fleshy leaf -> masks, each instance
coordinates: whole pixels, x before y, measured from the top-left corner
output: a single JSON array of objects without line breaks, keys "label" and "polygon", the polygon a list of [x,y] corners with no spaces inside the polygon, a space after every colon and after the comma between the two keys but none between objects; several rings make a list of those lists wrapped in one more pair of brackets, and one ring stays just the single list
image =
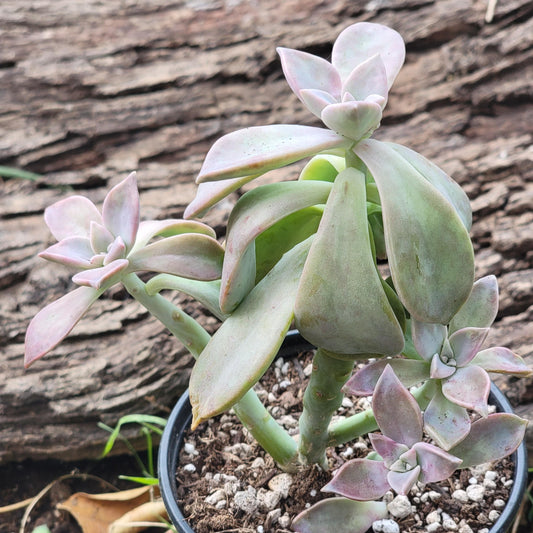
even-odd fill
[{"label": "fleshy leaf", "polygon": [[470,418],[466,409],[451,402],[438,390],[435,394],[430,403],[424,412],[424,425],[426,433],[443,449],[448,450],[464,438],[468,433],[470,429]]},{"label": "fleshy leaf", "polygon": [[203,351],[192,372],[190,383],[190,397],[194,415],[193,428],[205,420],[229,408],[236,402],[253,386],[266,370],[277,353],[292,320],[294,303],[297,287],[310,243],[309,239],[286,253],[280,261],[248,295],[230,317],[224,322]]},{"label": "fleshy leaf", "polygon": [[118,259],[124,258],[125,256],[126,247],[121,237],[119,235],[113,242],[109,247],[108,251],[104,258],[103,265],[106,265]]},{"label": "fleshy leaf", "polygon": [[[363,173],[348,167],[337,176],[302,274],[295,307],[296,325],[303,336],[314,345],[336,353],[347,354],[380,354],[391,355],[401,352],[404,342],[402,330],[385,294],[371,252],[365,201],[365,179]],[[338,224],[340,218],[344,223]]]},{"label": "fleshy leaf", "polygon": [[107,251],[108,247],[113,241],[114,237],[106,227],[93,221],[90,224],[90,241],[92,248],[95,253],[104,253]]},{"label": "fleshy leaf", "polygon": [[470,365],[462,368],[458,368],[454,374],[443,382],[442,391],[445,397],[452,402],[463,407],[474,410],[485,417],[488,413],[488,407],[487,403],[490,390],[490,379],[486,371],[476,366]]},{"label": "fleshy leaf", "polygon": [[410,447],[421,440],[423,435],[423,428],[422,413],[415,399],[402,384],[395,374],[391,366],[387,365],[379,379],[374,392],[372,402],[375,419],[383,434],[395,441]]},{"label": "fleshy leaf", "polygon": [[220,309],[219,304],[220,280],[204,281],[190,279],[168,274],[160,274],[150,279],[146,284],[146,292],[150,295],[156,294],[163,290],[175,290],[183,292],[191,296],[207,308],[212,313],[221,320],[227,318]]},{"label": "fleshy leaf", "polygon": [[102,217],[106,228],[112,233],[114,237],[121,236],[128,251],[130,250],[134,243],[139,223],[139,195],[137,187],[136,173],[132,172],[128,177],[110,190],[104,201],[102,209]]},{"label": "fleshy leaf", "polygon": [[[411,315],[418,321],[447,324],[467,298],[472,288],[474,272],[474,256],[469,234],[453,206],[397,152],[385,143],[370,139],[359,142],[353,149],[369,168],[379,189],[382,204],[387,254],[396,292]],[[447,220],[446,225],[442,225],[441,220]]]},{"label": "fleshy leaf", "polygon": [[437,447],[428,443],[422,442],[415,444],[412,449],[416,451],[417,455],[417,461],[421,468],[419,479],[422,483],[427,483],[438,482],[450,477],[453,473],[461,465],[462,460],[449,453],[448,453]]},{"label": "fleshy leaf", "polygon": [[382,114],[382,109],[378,104],[366,101],[349,101],[341,103],[332,104],[323,109],[321,115],[321,119],[328,128],[345,137],[354,141],[358,141],[369,136],[379,125]]},{"label": "fleshy leaf", "polygon": [[101,267],[82,271],[76,274],[72,277],[72,281],[77,284],[83,286],[91,287],[94,289],[106,289],[118,281],[129,265],[129,261],[126,259],[118,259],[106,265]]},{"label": "fleshy leaf", "polygon": [[252,127],[233,132],[222,137],[213,144],[206,157],[197,180],[198,184],[202,182],[262,174],[270,170],[282,167],[304,158],[318,153],[336,148],[349,146],[350,141],[329,130],[310,126],[292,125],[270,125],[266,126]]},{"label": "fleshy leaf", "polygon": [[88,238],[84,237],[67,237],[38,254],[41,258],[71,267],[88,268],[92,266],[91,259],[94,254],[91,244]]},{"label": "fleshy leaf", "polygon": [[[300,92],[303,89],[311,89],[323,91],[340,101],[341,95],[341,81],[338,73],[331,63],[322,58],[302,51],[279,47],[278,46],[277,51],[280,57],[283,71],[286,79],[293,92],[301,99]],[[316,114],[312,107],[310,110]],[[316,116],[320,116],[319,112]]]},{"label": "fleshy leaf", "polygon": [[339,172],[346,168],[345,158],[332,155],[322,154],[313,157],[305,166],[300,173],[299,180],[319,180],[323,181],[334,182]]},{"label": "fleshy leaf", "polygon": [[[357,66],[343,84],[342,90],[349,93],[356,100],[362,101],[371,95],[378,95],[384,97],[386,102],[388,91],[387,78],[384,64],[379,54],[377,54]],[[380,107],[384,107],[385,103]]]},{"label": "fleshy leaf", "polygon": [[[442,194],[455,209],[462,221],[466,229],[470,231],[472,224],[472,214],[470,200],[460,185],[447,175],[443,170],[420,154],[402,145],[394,143],[385,143],[392,148],[399,154]],[[464,324],[473,326],[476,324]]]},{"label": "fleshy leaf", "polygon": [[221,181],[200,183],[198,186],[195,198],[187,207],[183,215],[185,219],[203,216],[211,207],[245,184],[260,176],[261,174],[254,175],[229,179]]},{"label": "fleshy leaf", "polygon": [[390,488],[387,479],[387,469],[385,465],[382,461],[374,461],[366,459],[354,459],[345,463],[336,473],[330,482],[325,485],[321,490],[325,492],[332,492],[349,498],[354,500],[365,501],[369,501],[379,498],[385,494]]},{"label": "fleshy leaf", "polygon": [[348,27],[340,34],[334,44],[332,52],[332,64],[339,71],[342,81],[346,80],[355,67],[377,54],[379,54],[385,66],[389,90],[392,85],[405,59],[405,47],[404,42],[400,34],[394,30],[386,26],[378,24],[365,22],[359,22]]},{"label": "fleshy leaf", "polygon": [[495,413],[474,422],[468,435],[458,444],[451,449],[450,453],[464,460],[460,468],[465,468],[484,463],[498,460],[514,452],[523,440],[528,422],[514,414],[506,413]]},{"label": "fleshy leaf", "polygon": [[262,232],[257,238],[255,242],[256,258],[256,283],[258,283],[277,262],[281,259],[282,255],[299,243],[316,233],[323,213],[323,208],[318,206],[312,206],[296,212],[284,218]]},{"label": "fleshy leaf", "polygon": [[362,502],[354,501],[344,498],[328,498],[317,503],[297,516],[292,523],[292,529],[298,533],[324,533],[334,527],[335,533],[365,533],[371,528],[372,523],[387,516],[387,510],[385,502]]},{"label": "fleshy leaf", "polygon": [[202,234],[187,233],[165,238],[148,245],[136,252],[129,255],[130,265],[130,271],[139,271],[143,270],[171,274],[194,279],[209,280],[219,279],[222,271],[223,249],[217,241],[209,236]]},{"label": "fleshy leaf", "polygon": [[478,352],[471,362],[472,365],[478,366],[489,372],[494,372],[506,374],[511,374],[518,377],[527,377],[532,374],[532,370],[527,366],[522,358],[514,353],[510,350],[504,347],[494,347]]},{"label": "fleshy leaf", "polygon": [[314,181],[298,181],[268,184],[252,190],[241,197],[233,209],[228,222],[226,248],[223,267],[221,291],[221,309],[226,313],[231,312],[235,308],[254,285],[256,275],[255,260],[255,250],[250,247],[254,241],[263,231],[290,214],[309,206],[325,203],[332,188],[330,182]]},{"label": "fleshy leaf", "polygon": [[58,241],[70,237],[90,237],[90,225],[93,221],[102,225],[102,218],[99,211],[91,201],[85,197],[81,196],[73,196],[68,198],[61,200],[46,208],[44,214],[44,219],[52,234]]},{"label": "fleshy leaf", "polygon": [[447,337],[447,327],[441,324],[430,324],[413,319],[411,323],[413,343],[418,353],[424,360],[429,361],[433,358],[434,354],[440,354],[442,348],[445,340]]},{"label": "fleshy leaf", "polygon": [[386,366],[390,365],[401,382],[406,387],[411,387],[429,378],[430,366],[427,362],[418,360],[395,358],[375,361],[366,365],[354,374],[343,387],[344,392],[351,394],[367,396],[373,394],[377,382]]},{"label": "fleshy leaf", "polygon": [[435,354],[431,360],[430,377],[434,379],[442,379],[447,378],[452,375],[456,371],[456,367],[447,365],[443,362],[438,354]]},{"label": "fleshy leaf", "polygon": [[399,494],[406,495],[416,482],[420,476],[421,466],[417,466],[411,470],[404,472],[388,471],[387,479],[392,489]]},{"label": "fleshy leaf", "polygon": [[143,221],[140,223],[134,247],[132,248],[131,253],[136,251],[147,245],[149,241],[155,237],[167,237],[189,233],[197,233],[207,235],[213,238],[217,238],[215,232],[212,228],[201,222],[177,219],[167,219],[165,220],[153,220]]},{"label": "fleshy leaf", "polygon": [[69,333],[90,307],[104,291],[86,287],[79,287],[40,310],[30,323],[26,331],[25,344],[25,355],[24,364],[26,368],[58,345]]},{"label": "fleshy leaf", "polygon": [[327,92],[315,89],[302,89],[299,93],[299,98],[310,111],[317,116],[320,117],[322,110],[328,105],[339,102],[339,101]]},{"label": "fleshy leaf", "polygon": [[378,433],[370,433],[368,436],[372,446],[382,459],[386,467],[389,468],[393,463],[397,461],[399,457],[409,449],[406,445],[398,443],[382,434]]},{"label": "fleshy leaf", "polygon": [[459,330],[452,334],[449,338],[451,348],[458,366],[461,367],[466,366],[474,357],[477,354],[486,338],[490,328],[483,328],[467,327]]},{"label": "fleshy leaf", "polygon": [[450,334],[460,329],[467,327],[472,327],[487,328],[491,326],[497,315],[499,298],[497,281],[495,276],[490,275],[477,280],[474,284],[471,292],[467,300],[452,319],[449,325]]}]

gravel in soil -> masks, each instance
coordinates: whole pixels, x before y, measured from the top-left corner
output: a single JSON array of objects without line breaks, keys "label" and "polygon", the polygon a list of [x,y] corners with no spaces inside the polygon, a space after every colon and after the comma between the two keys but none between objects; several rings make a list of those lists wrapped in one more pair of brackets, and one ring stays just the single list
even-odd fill
[{"label": "gravel in soil", "polygon": [[[176,476],[178,481],[178,503],[196,533],[230,532],[235,533],[289,533],[292,519],[303,509],[330,495],[320,492],[321,487],[331,478],[331,473],[349,459],[366,456],[370,449],[368,441],[362,439],[328,450],[329,473],[315,466],[290,475],[280,471],[271,459],[256,443],[231,411],[203,424],[195,431],[186,436]],[[507,460],[459,471],[451,478],[439,484],[416,485],[408,496],[397,496],[390,492],[383,496],[388,505],[389,519],[373,526],[375,532],[430,533],[454,532],[463,533],[487,533],[508,499],[513,473],[512,461]],[[310,372],[311,355],[307,354],[302,358],[286,360],[279,358],[256,387],[256,392],[269,406],[269,411],[292,435],[297,434],[304,386]],[[337,416],[347,416],[369,406],[369,398],[345,398]]]}]

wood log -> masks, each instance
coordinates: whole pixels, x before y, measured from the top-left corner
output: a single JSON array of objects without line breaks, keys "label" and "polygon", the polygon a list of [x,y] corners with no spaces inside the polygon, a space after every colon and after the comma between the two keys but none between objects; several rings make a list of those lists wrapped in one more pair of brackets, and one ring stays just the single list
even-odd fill
[{"label": "wood log", "polygon": [[[463,186],[473,202],[477,276],[494,273],[501,279],[501,311],[490,341],[511,347],[531,363],[533,355],[533,237],[532,88],[533,4],[527,0],[498,1],[492,22],[485,22],[487,2],[455,0],[264,0],[138,0],[82,1],[2,0],[0,7],[0,163],[42,174],[38,181],[0,179],[0,462],[51,457],[74,459],[97,455],[108,434],[95,427],[99,419],[111,425],[124,413],[161,413],[170,407],[186,386],[192,361],[182,346],[119,289],[113,290],[94,306],[66,341],[26,372],[22,366],[24,334],[30,319],[38,310],[73,287],[68,272],[35,256],[53,241],[41,217],[46,206],[72,192],[89,196],[96,203],[101,202],[108,188],[138,169],[142,218],[180,217],[195,193],[194,177],[209,146],[220,135],[248,126],[277,123],[318,124],[294,96],[284,80],[275,46],[298,48],[327,57],[337,33],[355,21],[381,22],[397,29],[407,42],[407,61],[394,86],[377,138],[400,142],[434,160]],[[532,420],[533,381],[500,381],[522,413]],[[223,238],[223,226],[236,195],[214,208],[205,219]],[[173,297],[212,330],[216,323],[185,297]],[[290,179],[298,171],[291,167],[272,173],[275,178]]]}]

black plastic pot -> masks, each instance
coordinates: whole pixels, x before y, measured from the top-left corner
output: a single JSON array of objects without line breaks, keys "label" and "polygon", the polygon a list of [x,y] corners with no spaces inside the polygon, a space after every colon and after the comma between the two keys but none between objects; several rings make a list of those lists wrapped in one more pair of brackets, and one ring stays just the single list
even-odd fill
[{"label": "black plastic pot", "polygon": [[[187,521],[177,503],[177,485],[176,474],[180,450],[183,444],[185,432],[190,426],[192,415],[188,391],[180,399],[174,408],[169,418],[160,443],[158,459],[158,470],[160,490],[166,508],[170,518],[179,533],[195,533]],[[514,481],[507,504],[500,516],[490,529],[490,533],[506,533],[510,528],[518,511],[527,483],[528,471],[526,446],[524,441],[512,456],[515,466]],[[312,348],[298,333],[290,331],[279,352],[280,356],[294,355],[299,351]],[[496,406],[498,412],[512,412],[512,408],[505,396],[496,386],[492,384],[489,403]]]}]

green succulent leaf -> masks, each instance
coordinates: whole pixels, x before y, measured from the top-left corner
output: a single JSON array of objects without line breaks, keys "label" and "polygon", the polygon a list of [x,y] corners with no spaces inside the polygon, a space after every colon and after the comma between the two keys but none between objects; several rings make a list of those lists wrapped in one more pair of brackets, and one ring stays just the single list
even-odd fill
[{"label": "green succulent leaf", "polygon": [[256,284],[260,281],[282,257],[285,253],[299,243],[316,233],[323,213],[323,206],[312,206],[298,211],[285,217],[261,233],[256,239]]},{"label": "green succulent leaf", "polygon": [[363,173],[353,168],[347,168],[338,175],[331,192],[316,236],[307,259],[298,291],[295,310],[296,324],[303,336],[313,344],[332,352],[348,355],[366,354],[391,355],[401,352],[404,343],[402,330],[388,299],[375,266],[371,248],[366,210],[365,179]]},{"label": "green succulent leaf", "polygon": [[299,181],[268,184],[252,190],[242,196],[233,209],[228,224],[226,251],[223,268],[220,301],[222,312],[229,313],[233,311],[255,284],[256,272],[254,240],[265,230],[288,215],[306,207],[325,203],[332,187],[331,183],[319,181]]},{"label": "green succulent leaf", "polygon": [[[447,324],[468,297],[472,287],[474,274],[474,256],[469,234],[455,208],[444,195],[417,171],[413,165],[387,143],[369,139],[358,143],[353,149],[369,168],[379,189],[382,206],[387,254],[396,291],[405,307],[413,317],[420,321]],[[446,220],[446,224],[442,226],[442,220]]]},{"label": "green succulent leaf", "polygon": [[345,158],[333,155],[322,154],[314,157],[307,164],[300,173],[299,180],[315,180],[333,182],[340,171],[344,170],[346,167]]},{"label": "green succulent leaf", "polygon": [[299,280],[312,238],[309,238],[289,251],[248,295],[234,312],[221,326],[201,354],[192,372],[190,383],[190,397],[193,410],[193,428],[205,420],[226,410],[243,397],[246,392],[257,382],[269,366],[279,349],[293,317],[294,301]]}]

